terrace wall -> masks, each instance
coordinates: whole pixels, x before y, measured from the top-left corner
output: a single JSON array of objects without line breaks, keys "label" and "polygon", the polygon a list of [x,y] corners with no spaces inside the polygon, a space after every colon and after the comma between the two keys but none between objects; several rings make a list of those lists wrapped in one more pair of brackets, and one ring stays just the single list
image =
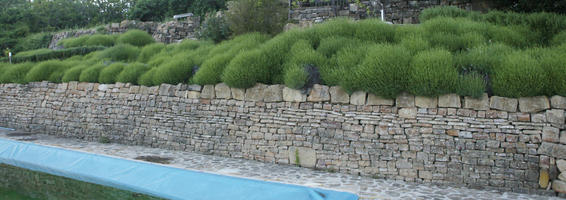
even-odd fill
[{"label": "terrace wall", "polygon": [[454,95],[445,95],[437,98],[417,97],[404,94],[393,100],[383,99],[359,91],[349,95],[339,88],[317,85],[309,91],[294,90],[278,85],[261,85],[245,90],[228,87],[224,84],[202,86],[192,85],[164,85],[153,87],[137,86],[119,83],[110,85],[74,82],[59,84],[41,82],[24,85],[14,84],[0,84],[0,126],[95,141],[105,136],[113,142],[162,148],[207,153],[223,156],[256,160],[269,163],[294,164],[298,157],[301,166],[419,183],[426,182],[522,192],[554,194],[540,188],[538,179],[548,177],[552,180],[557,177],[556,163],[557,159],[566,159],[566,145],[565,118],[566,98],[558,96],[511,99],[493,96],[476,99]]}]

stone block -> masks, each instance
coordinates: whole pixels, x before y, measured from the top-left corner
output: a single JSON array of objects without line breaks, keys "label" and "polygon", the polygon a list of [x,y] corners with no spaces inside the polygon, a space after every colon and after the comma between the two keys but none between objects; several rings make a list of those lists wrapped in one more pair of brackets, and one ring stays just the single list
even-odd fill
[{"label": "stone block", "polygon": [[[159,88],[159,95],[162,96],[173,96],[175,95],[170,95],[170,91],[172,91],[171,89],[172,85],[168,84],[164,84],[166,83],[162,84],[161,84]],[[117,88],[121,88],[117,85],[116,86]]]},{"label": "stone block", "polygon": [[566,160],[557,160],[556,163],[558,170],[563,173],[566,173]]},{"label": "stone block", "polygon": [[111,89],[108,84],[99,84],[98,89],[100,91],[106,91],[110,89]]},{"label": "stone block", "polygon": [[438,97],[438,106],[444,108],[460,108],[461,106],[461,100],[459,95],[455,94],[446,94]]},{"label": "stone block", "polygon": [[550,108],[550,104],[549,99],[545,96],[538,96],[534,97],[523,97],[519,98],[519,109],[521,112],[525,112],[532,113],[543,111]]},{"label": "stone block", "polygon": [[224,83],[219,83],[214,87],[215,91],[215,94],[216,98],[223,99],[230,99],[232,95],[231,94],[231,90],[229,86]]},{"label": "stone block", "polygon": [[285,86],[283,85],[270,85],[271,86],[268,86],[266,91],[265,92],[264,102],[279,102],[283,101],[283,96],[282,91]]},{"label": "stone block", "polygon": [[307,101],[312,102],[321,102],[330,101],[330,98],[329,87],[324,85],[315,84],[311,90],[308,97],[307,96]]},{"label": "stone block", "polygon": [[399,117],[404,118],[412,119],[416,118],[417,114],[417,108],[400,108],[398,112]]},{"label": "stone block", "polygon": [[492,96],[490,99],[490,108],[498,110],[501,110],[509,112],[516,112],[517,110],[518,104],[518,100],[514,98],[509,98],[496,96]]},{"label": "stone block", "polygon": [[566,145],[550,143],[551,142],[543,142],[539,147],[537,151],[537,154],[539,154],[554,157],[561,159],[566,159]]},{"label": "stone block", "polygon": [[214,85],[204,85],[200,96],[202,97],[200,98],[210,99],[214,99],[215,97],[215,92]]},{"label": "stone block", "polygon": [[419,178],[425,179],[429,179],[429,180],[433,178],[432,172],[428,171],[425,171],[419,170]]},{"label": "stone block", "polygon": [[566,144],[566,131],[561,131],[560,134],[560,143],[562,144]]},{"label": "stone block", "polygon": [[202,86],[193,84],[192,85],[188,85],[187,89],[191,91],[199,91],[199,93],[202,89]]},{"label": "stone block", "polygon": [[347,104],[350,102],[350,98],[349,96],[344,89],[339,86],[334,86],[330,87],[329,91],[331,99],[331,103],[338,103]]},{"label": "stone block", "polygon": [[366,92],[358,91],[353,93],[352,94],[350,98],[350,104],[355,105],[365,105],[367,96],[367,94]]},{"label": "stone block", "polygon": [[546,111],[546,121],[554,124],[562,125],[565,123],[565,119],[564,110],[558,109],[552,109]]},{"label": "stone block", "polygon": [[267,88],[267,87],[265,84],[257,83],[254,87],[246,89],[245,98],[246,101],[263,101],[265,96],[265,92]]},{"label": "stone block", "polygon": [[547,188],[549,183],[550,178],[549,177],[549,173],[547,169],[541,169],[539,175],[540,173],[539,178],[539,186],[542,188]]},{"label": "stone block", "polygon": [[192,99],[199,99],[201,96],[201,92],[195,91],[188,91],[187,94],[187,98]]},{"label": "stone block", "polygon": [[556,192],[558,192],[564,194],[566,193],[566,182],[559,180],[554,180],[552,183],[552,189]]},{"label": "stone block", "polygon": [[237,100],[243,100],[241,101],[245,100],[245,93],[246,89],[236,88],[231,88],[231,92],[232,98],[233,98]]},{"label": "stone block", "polygon": [[550,127],[547,126],[543,128],[542,135],[542,139],[544,142],[548,142],[557,143],[559,142],[559,130],[558,128]]},{"label": "stone block", "polygon": [[551,104],[551,108],[560,109],[566,109],[566,97],[561,97],[563,96],[554,95],[556,96],[552,96],[550,100]]},{"label": "stone block", "polygon": [[558,177],[558,179],[562,181],[566,181],[566,173],[560,173]]},{"label": "stone block", "polygon": [[283,100],[287,102],[305,102],[307,98],[306,94],[303,94],[302,91],[293,89],[286,87],[284,87],[283,90]]},{"label": "stone block", "polygon": [[489,110],[489,98],[486,92],[479,98],[474,98],[466,96],[464,99],[464,108],[466,108],[476,110]]},{"label": "stone block", "polygon": [[420,108],[437,108],[438,104],[438,98],[436,97],[432,97],[416,96],[415,99],[415,105]]},{"label": "stone block", "polygon": [[401,93],[396,99],[396,105],[398,108],[402,108],[409,107],[407,108],[414,107],[415,107],[415,96],[404,92],[405,93]]},{"label": "stone block", "polygon": [[377,96],[373,94],[368,94],[366,105],[378,105],[393,106],[394,104],[394,100],[392,99],[387,99]]},{"label": "stone block", "polygon": [[290,147],[288,152],[289,156],[290,163],[293,164],[299,165],[303,167],[314,168],[316,165],[316,160],[317,160],[316,156],[316,152],[315,150],[311,148],[299,147]]}]

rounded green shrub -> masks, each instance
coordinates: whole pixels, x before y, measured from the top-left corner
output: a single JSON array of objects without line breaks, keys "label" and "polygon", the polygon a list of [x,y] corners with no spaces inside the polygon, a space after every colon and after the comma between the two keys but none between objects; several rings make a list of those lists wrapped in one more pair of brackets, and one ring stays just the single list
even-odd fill
[{"label": "rounded green shrub", "polygon": [[293,65],[287,67],[284,72],[284,82],[287,87],[295,89],[302,89],[305,85],[308,80],[308,76],[309,76],[305,69],[302,65],[295,64],[291,64]]},{"label": "rounded green shrub", "polygon": [[362,41],[357,40],[352,38],[340,37],[329,37],[321,40],[319,45],[316,50],[323,55],[329,58],[333,56],[337,52],[346,46],[355,45],[361,45]]},{"label": "rounded green shrub", "polygon": [[174,60],[156,68],[155,73],[153,76],[153,82],[155,85],[159,85],[163,83],[171,84],[186,83],[192,75],[192,71],[195,66],[193,59],[185,58],[187,59],[178,59]]},{"label": "rounded green shrub", "polygon": [[458,77],[458,71],[453,67],[454,63],[451,53],[445,50],[429,50],[418,53],[413,59],[411,63],[411,71],[409,77],[410,79],[408,89],[413,94],[421,96],[436,96],[453,92],[456,88]]},{"label": "rounded green shrub", "polygon": [[148,86],[152,86],[156,85],[153,81],[153,77],[155,73],[157,70],[157,68],[151,68],[151,69],[144,73],[138,78],[137,83],[141,85]]},{"label": "rounded green shrub", "polygon": [[99,83],[108,84],[112,84],[116,82],[117,77],[122,71],[126,65],[127,64],[121,63],[114,63],[106,67],[100,71],[99,78]]},{"label": "rounded green shrub", "polygon": [[422,38],[425,36],[425,32],[423,28],[419,25],[408,24],[402,26],[396,27],[395,32],[394,41],[398,43],[399,42],[400,42],[406,38]]},{"label": "rounded green shrub", "polygon": [[98,56],[101,59],[108,59],[114,61],[122,61],[126,62],[131,61],[135,61],[140,53],[140,49],[137,47],[127,44],[120,44],[113,47],[109,48],[108,48],[101,52]]},{"label": "rounded green shrub", "polygon": [[67,70],[75,66],[79,65],[79,62],[73,61],[62,61],[62,63],[60,67],[59,67],[49,75],[49,77],[47,80],[50,82],[56,83],[60,83],[62,82],[62,78]]},{"label": "rounded green shrub", "polygon": [[97,34],[90,36],[84,43],[85,46],[102,46],[109,47],[114,45],[114,38],[110,35],[106,35]]},{"label": "rounded green shrub", "polygon": [[[278,76],[279,77],[274,77],[276,82],[280,82],[289,83],[293,82],[292,85],[287,85],[290,87],[295,87],[298,85],[298,81],[304,79],[305,81],[302,85],[306,84],[306,79],[303,78],[302,74],[299,74],[300,70],[299,69],[303,70],[307,66],[312,66],[316,68],[320,71],[325,70],[321,67],[326,66],[326,62],[327,58],[323,55],[314,50],[312,46],[309,41],[305,40],[298,40],[291,48],[291,49],[284,65],[284,69],[283,74]],[[287,75],[286,72],[293,72],[293,75]],[[300,75],[297,77],[294,75]],[[291,80],[291,82],[287,81]],[[293,68],[295,69],[288,69]]]},{"label": "rounded green shrub", "polygon": [[429,42],[421,37],[417,36],[409,36],[411,37],[407,37],[401,40],[399,44],[406,49],[413,55],[417,54],[417,53],[431,48],[429,47],[431,46]]},{"label": "rounded green shrub", "polygon": [[516,52],[518,53],[513,53],[505,57],[505,59],[499,67],[495,67],[494,70],[491,81],[494,95],[508,97],[523,97],[543,95],[547,77],[545,72],[538,61],[524,52]]},{"label": "rounded green shrub", "polygon": [[168,55],[159,55],[152,57],[152,59],[148,61],[148,65],[151,67],[157,67],[161,65],[170,61],[171,61],[172,57]]},{"label": "rounded green shrub", "polygon": [[236,56],[229,64],[226,68],[222,75],[222,81],[231,87],[240,88],[249,88],[254,86],[257,82],[264,83],[269,83],[272,78],[273,70],[268,63],[270,63],[269,57],[264,54],[264,52],[258,49],[258,50],[245,51]]},{"label": "rounded green shrub", "polygon": [[106,67],[104,64],[98,64],[88,67],[82,71],[79,77],[79,81],[82,82],[87,82],[94,83],[98,82],[100,71]]},{"label": "rounded green shrub", "polygon": [[487,84],[484,78],[481,74],[474,72],[468,74],[460,76],[458,80],[457,88],[456,93],[462,96],[469,96],[475,98],[480,98],[486,90],[486,84]]},{"label": "rounded green shrub", "polygon": [[47,61],[39,63],[29,70],[25,77],[25,81],[28,82],[38,82],[42,81],[49,80],[51,75],[55,72],[66,69],[67,67],[66,63],[63,62],[58,60],[49,60],[51,61]]},{"label": "rounded green shrub", "polygon": [[194,50],[202,46],[209,46],[213,44],[212,42],[208,41],[202,41],[198,40],[186,39],[187,40],[183,40],[182,42],[175,46],[174,52],[180,52],[190,50]]},{"label": "rounded green shrub", "polygon": [[492,26],[492,28],[490,28],[488,33],[489,37],[493,42],[497,42],[505,44],[512,47],[521,48],[527,47],[529,45],[529,40],[525,35],[520,32],[517,31],[518,27],[516,28],[512,28],[496,26]]},{"label": "rounded green shrub", "polygon": [[138,80],[140,76],[149,70],[149,67],[144,64],[140,63],[133,63],[124,67],[124,68],[118,75],[116,79],[117,82],[125,83],[138,84]]},{"label": "rounded green shrub", "polygon": [[500,66],[507,55],[513,52],[513,49],[505,45],[501,44],[492,44],[490,45],[484,45],[473,48],[468,51],[462,53],[455,56],[455,62],[458,69],[463,72],[470,72],[474,71],[483,74],[487,74],[492,72],[494,68]]},{"label": "rounded green shrub", "polygon": [[147,63],[150,59],[161,51],[165,46],[165,44],[161,43],[153,43],[155,44],[148,45],[142,48],[140,53],[137,59],[138,62]]},{"label": "rounded green shrub", "polygon": [[552,40],[551,41],[551,45],[556,46],[563,45],[561,44],[566,44],[566,30],[564,31],[563,31],[555,35],[554,36]]},{"label": "rounded green shrub", "polygon": [[363,41],[368,41],[372,42],[379,43],[393,42],[395,35],[395,26],[383,23],[380,19],[369,19],[360,21],[355,24],[355,37]]},{"label": "rounded green shrub", "polygon": [[221,76],[225,68],[230,62],[234,57],[236,55],[225,54],[221,54],[213,57],[204,62],[197,72],[193,78],[194,83],[202,85],[212,84],[216,84],[221,82]]},{"label": "rounded green shrub", "polygon": [[439,17],[451,17],[455,18],[460,17],[469,17],[473,13],[453,6],[439,6],[437,7],[429,8],[422,11],[419,16],[419,21],[423,22]]},{"label": "rounded green shrub", "polygon": [[328,85],[345,85],[341,83],[349,73],[349,72],[353,70],[366,58],[370,45],[363,44],[359,46],[347,46],[339,51],[330,59],[328,64],[322,68],[321,73],[321,77],[324,83]]},{"label": "rounded green shrub", "polygon": [[540,59],[538,60],[540,64],[541,68],[545,70],[547,75],[546,78],[545,90],[546,90],[545,94],[549,96],[558,95],[562,96],[566,96],[566,52],[562,51],[551,51],[542,55]]},{"label": "rounded green shrub", "polygon": [[35,63],[31,63],[27,62],[28,63],[24,63],[13,65],[9,67],[5,67],[6,69],[2,72],[0,74],[0,83],[15,83],[24,84],[28,82],[25,79],[27,73],[33,68],[34,64]]},{"label": "rounded green shrub", "polygon": [[79,66],[75,66],[66,71],[65,72],[62,78],[62,82],[79,81],[80,79],[80,75],[84,69],[86,69],[89,67],[86,65],[77,65]]},{"label": "rounded green shrub", "polygon": [[130,30],[125,33],[120,35],[117,39],[116,42],[120,44],[127,44],[139,47],[141,47],[155,42],[151,35],[144,31],[140,30]]},{"label": "rounded green shrub", "polygon": [[406,90],[408,83],[408,77],[409,73],[411,56],[409,51],[400,46],[384,45],[377,45],[369,48],[368,56],[365,59],[356,69],[351,72],[346,80],[342,82],[342,86],[348,91],[352,92],[356,90],[361,90],[380,96],[388,98],[394,97]]},{"label": "rounded green shrub", "polygon": [[84,36],[69,38],[59,41],[58,44],[61,45],[65,48],[69,48],[76,47],[85,46],[85,42],[89,39],[89,35],[86,35]]}]

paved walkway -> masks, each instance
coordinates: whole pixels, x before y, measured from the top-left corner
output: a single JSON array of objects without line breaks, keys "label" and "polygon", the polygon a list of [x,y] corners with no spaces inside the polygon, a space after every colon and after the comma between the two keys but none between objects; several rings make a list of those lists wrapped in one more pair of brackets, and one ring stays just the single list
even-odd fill
[{"label": "paved walkway", "polygon": [[212,173],[261,180],[270,181],[351,192],[359,195],[361,199],[463,199],[478,200],[483,199],[488,200],[511,199],[560,199],[556,197],[551,197],[513,193],[450,187],[425,184],[416,184],[399,181],[369,178],[346,174],[332,173],[285,165],[270,164],[247,160],[221,157],[188,152],[167,150],[137,146],[130,146],[118,144],[105,144],[94,142],[87,142],[75,139],[61,138],[40,134],[28,134],[4,130],[0,130],[0,138],[32,142],[38,144],[80,151],[106,155],[128,159],[133,159],[139,156],[155,156],[172,158],[167,166],[175,167]]}]

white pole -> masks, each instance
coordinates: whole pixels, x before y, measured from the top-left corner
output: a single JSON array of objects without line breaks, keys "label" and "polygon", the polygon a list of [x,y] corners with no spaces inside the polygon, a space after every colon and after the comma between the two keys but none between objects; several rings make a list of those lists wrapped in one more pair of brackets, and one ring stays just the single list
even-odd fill
[{"label": "white pole", "polygon": [[9,52],[9,63],[12,64],[12,52]]},{"label": "white pole", "polygon": [[384,9],[381,9],[381,19],[384,23],[385,21],[385,16]]}]

